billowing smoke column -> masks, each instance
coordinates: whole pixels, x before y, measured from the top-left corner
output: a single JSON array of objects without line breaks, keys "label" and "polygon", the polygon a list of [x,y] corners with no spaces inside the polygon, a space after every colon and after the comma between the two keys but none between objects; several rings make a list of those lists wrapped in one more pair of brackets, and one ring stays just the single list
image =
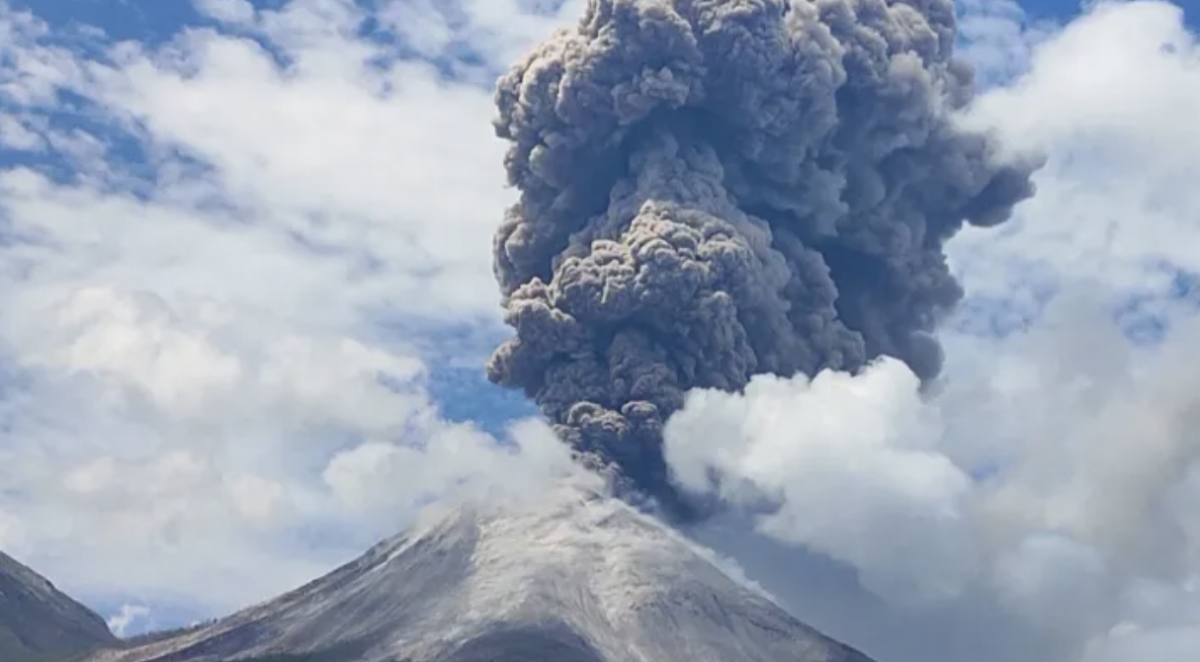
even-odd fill
[{"label": "billowing smoke column", "polygon": [[487,368],[494,383],[525,389],[585,462],[609,468],[630,495],[647,495],[678,517],[689,515],[687,502],[671,485],[661,450],[662,425],[692,387],[740,390],[755,373],[812,374],[826,367],[854,371],[879,354],[898,357],[925,380],[939,373],[942,351],[929,332],[963,294],[947,267],[942,245],[967,222],[987,226],[1005,221],[1015,204],[1032,194],[1032,164],[998,163],[991,137],[957,128],[951,114],[971,100],[972,71],[951,55],[956,32],[952,0],[591,0],[577,28],[557,32],[499,81],[497,133],[512,143],[505,161],[509,179],[521,193],[495,237],[495,270],[515,337],[498,347]]}]

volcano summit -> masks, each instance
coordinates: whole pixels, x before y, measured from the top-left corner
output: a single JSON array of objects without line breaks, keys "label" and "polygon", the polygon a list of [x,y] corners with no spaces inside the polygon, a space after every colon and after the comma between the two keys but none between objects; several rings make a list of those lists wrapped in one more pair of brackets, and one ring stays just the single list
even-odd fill
[{"label": "volcano summit", "polygon": [[734,581],[680,535],[618,500],[572,485],[535,504],[507,505],[502,511],[468,507],[447,508],[431,514],[405,534],[379,544],[362,557],[297,590],[204,627],[132,649],[102,651],[87,662],[212,662],[307,654],[325,662],[681,662],[872,662],[865,655],[825,637],[792,617],[761,594]]}]

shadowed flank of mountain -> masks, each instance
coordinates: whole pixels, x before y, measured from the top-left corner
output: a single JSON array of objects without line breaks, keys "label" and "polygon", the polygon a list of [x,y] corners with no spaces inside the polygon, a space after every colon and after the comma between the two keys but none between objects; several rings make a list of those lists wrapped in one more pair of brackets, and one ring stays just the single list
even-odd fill
[{"label": "shadowed flank of mountain", "polygon": [[16,560],[0,552],[0,662],[61,662],[93,649],[118,643],[101,617],[56,589],[53,584]]},{"label": "shadowed flank of mountain", "polygon": [[559,625],[525,626],[501,627],[476,637],[440,658],[435,662],[604,662],[600,655],[591,644],[567,627]]}]

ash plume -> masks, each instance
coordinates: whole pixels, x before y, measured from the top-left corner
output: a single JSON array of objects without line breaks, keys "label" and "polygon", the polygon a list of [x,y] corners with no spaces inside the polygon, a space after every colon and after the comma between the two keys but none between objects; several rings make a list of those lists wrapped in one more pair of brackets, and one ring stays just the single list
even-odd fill
[{"label": "ash plume", "polygon": [[513,337],[498,348],[487,366],[492,382],[525,390],[585,463],[610,470],[629,495],[646,495],[676,517],[695,515],[668,475],[662,452],[662,426],[694,386],[739,391],[755,373],[812,374],[826,368],[855,372],[876,356],[902,359],[922,380],[939,374],[942,350],[930,332],[963,295],[948,269],[942,246],[966,223],[989,227],[1007,220],[1014,205],[1032,194],[1033,163],[1001,162],[992,137],[962,129],[953,118],[973,97],[973,71],[952,55],[956,31],[952,0],[590,0],[577,27],[557,32],[521,60],[498,83],[496,133],[511,143],[505,161],[509,181],[521,193],[495,236],[494,266]]}]

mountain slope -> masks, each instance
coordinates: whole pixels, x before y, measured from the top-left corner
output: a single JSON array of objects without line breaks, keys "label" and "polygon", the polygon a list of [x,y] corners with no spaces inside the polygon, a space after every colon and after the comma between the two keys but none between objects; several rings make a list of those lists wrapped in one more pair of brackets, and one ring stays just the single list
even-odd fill
[{"label": "mountain slope", "polygon": [[52,661],[116,642],[102,618],[59,591],[48,581],[7,555],[0,553],[0,659],[5,662]]},{"label": "mountain slope", "polygon": [[733,581],[676,534],[618,502],[572,487],[543,503],[501,513],[463,507],[428,516],[408,533],[380,544],[359,559],[291,593],[194,631],[125,651],[108,651],[89,658],[94,662],[209,662],[336,649],[321,662],[536,662],[871,662],[864,655],[821,636],[754,592]]}]

